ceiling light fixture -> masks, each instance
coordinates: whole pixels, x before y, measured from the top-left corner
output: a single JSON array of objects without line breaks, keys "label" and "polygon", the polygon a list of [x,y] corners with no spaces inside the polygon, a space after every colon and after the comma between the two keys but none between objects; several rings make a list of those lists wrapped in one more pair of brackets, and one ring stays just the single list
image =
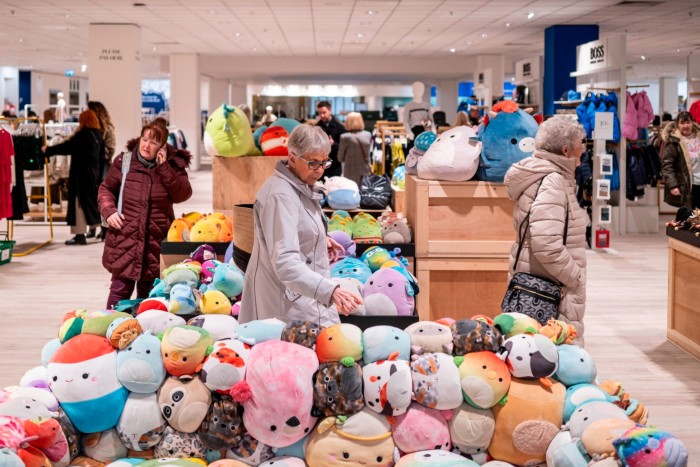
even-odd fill
[{"label": "ceiling light fixture", "polygon": [[212,15],[215,15],[216,13],[216,11],[212,9],[208,10],[208,13]]},{"label": "ceiling light fixture", "polygon": [[481,36],[481,38],[486,38],[488,37],[487,33],[482,33]]},{"label": "ceiling light fixture", "polygon": [[367,9],[366,14],[371,15],[373,15],[377,13],[376,11],[372,10],[368,10]]},{"label": "ceiling light fixture", "polygon": [[510,24],[512,23],[508,22],[504,24],[506,25],[505,26],[508,28],[512,25]]},{"label": "ceiling light fixture", "polygon": [[86,72],[87,68],[87,66],[88,65],[84,64],[82,65],[81,66],[81,72]]},{"label": "ceiling light fixture", "polygon": [[641,57],[639,57],[643,60],[646,60],[646,56],[645,55],[641,55]]},{"label": "ceiling light fixture", "polygon": [[235,35],[236,37],[240,37],[241,35],[241,33],[240,32],[236,32]]},{"label": "ceiling light fixture", "polygon": [[456,53],[456,48],[451,48],[448,50],[452,53]]},{"label": "ceiling light fixture", "polygon": [[681,50],[682,49],[677,49],[676,51],[678,54]]},{"label": "ceiling light fixture", "polygon": [[70,18],[70,16],[71,15],[67,14],[65,16],[66,19]]},{"label": "ceiling light fixture", "polygon": [[527,19],[530,20],[534,18],[535,17],[535,13],[533,12],[529,12],[527,15]]},{"label": "ceiling light fixture", "polygon": [[364,36],[364,34],[362,33],[357,33],[356,36],[358,38],[363,38]]},{"label": "ceiling light fixture", "polygon": [[467,44],[468,45],[472,45],[472,41],[468,41]]},{"label": "ceiling light fixture", "polygon": [[19,38],[19,42],[22,43],[23,43],[23,38]]},{"label": "ceiling light fixture", "polygon": [[156,45],[155,47],[154,45],[152,48],[153,51],[156,51],[157,49]]},{"label": "ceiling light fixture", "polygon": [[252,50],[253,52],[257,52],[257,48],[254,47]]}]

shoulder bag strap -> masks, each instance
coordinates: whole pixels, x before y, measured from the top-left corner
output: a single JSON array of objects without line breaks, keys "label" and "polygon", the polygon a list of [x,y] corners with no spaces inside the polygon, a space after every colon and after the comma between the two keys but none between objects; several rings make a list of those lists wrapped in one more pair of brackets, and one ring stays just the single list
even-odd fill
[{"label": "shoulder bag strap", "polygon": [[123,199],[123,192],[126,180],[127,174],[129,172],[131,160],[131,151],[124,147],[123,153],[122,166],[121,170],[122,176],[119,194],[117,210],[120,215],[122,213]]},{"label": "shoulder bag strap", "polygon": [[[532,206],[537,198],[537,196],[544,180],[549,175],[543,177],[538,187],[529,210],[526,216],[521,223],[519,229],[518,244],[518,248],[512,270],[515,272],[521,251],[522,251],[526,231],[529,226],[529,222]],[[563,235],[563,244],[566,245],[568,233],[569,209],[569,204],[568,195],[565,195],[567,200],[565,210],[565,223]]]}]

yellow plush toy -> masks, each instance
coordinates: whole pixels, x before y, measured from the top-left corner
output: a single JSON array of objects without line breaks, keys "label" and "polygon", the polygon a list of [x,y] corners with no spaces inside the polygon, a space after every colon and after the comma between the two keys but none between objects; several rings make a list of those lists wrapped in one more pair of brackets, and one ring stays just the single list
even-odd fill
[{"label": "yellow plush toy", "polygon": [[201,219],[195,223],[190,232],[190,241],[199,243],[210,242],[218,242],[220,231],[220,221],[214,217],[208,216]]},{"label": "yellow plush toy", "polygon": [[204,215],[198,212],[188,212],[190,213],[185,213],[180,217],[188,221],[192,225],[193,225],[201,219]]},{"label": "yellow plush toy", "polygon": [[170,227],[168,231],[167,238],[167,242],[189,242],[190,230],[193,224],[185,218],[179,218],[174,220]]},{"label": "yellow plush toy", "polygon": [[230,243],[233,239],[233,226],[231,220],[227,219],[221,224],[221,228],[219,234],[219,242]]},{"label": "yellow plush toy", "polygon": [[201,304],[201,312],[204,314],[217,314],[230,315],[232,305],[229,299],[221,291],[215,290],[209,290],[202,295]]}]

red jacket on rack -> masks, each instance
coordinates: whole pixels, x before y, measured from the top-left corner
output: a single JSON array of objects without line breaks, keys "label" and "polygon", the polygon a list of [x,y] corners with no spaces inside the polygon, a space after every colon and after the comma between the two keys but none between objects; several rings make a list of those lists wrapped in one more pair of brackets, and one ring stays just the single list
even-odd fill
[{"label": "red jacket on rack", "polygon": [[700,123],[700,100],[693,103],[689,111],[693,117],[696,123]]}]

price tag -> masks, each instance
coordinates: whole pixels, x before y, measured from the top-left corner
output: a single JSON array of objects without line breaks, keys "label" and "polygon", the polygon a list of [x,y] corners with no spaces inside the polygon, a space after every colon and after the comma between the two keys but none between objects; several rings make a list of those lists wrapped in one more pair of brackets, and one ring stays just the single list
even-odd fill
[{"label": "price tag", "polygon": [[594,139],[601,140],[613,140],[613,116],[614,116],[612,112],[595,112]]}]

